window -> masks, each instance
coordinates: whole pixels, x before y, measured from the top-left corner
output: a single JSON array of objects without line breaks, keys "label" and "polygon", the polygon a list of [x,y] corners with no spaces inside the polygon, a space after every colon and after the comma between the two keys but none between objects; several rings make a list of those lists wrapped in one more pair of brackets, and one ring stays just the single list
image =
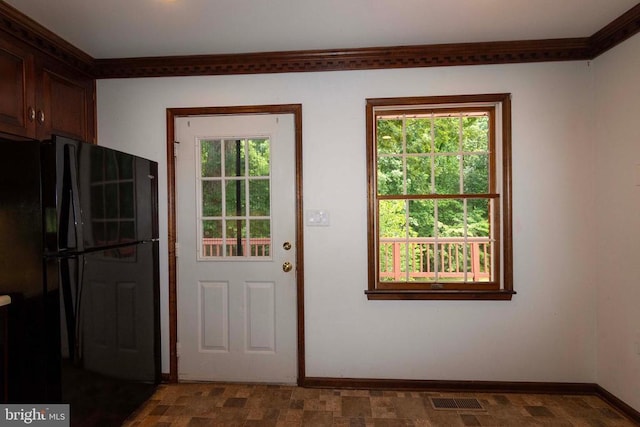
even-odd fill
[{"label": "window", "polygon": [[197,149],[200,155],[198,166],[198,202],[199,210],[198,231],[200,240],[198,259],[202,260],[255,258],[270,259],[271,255],[270,170],[270,139],[262,137],[240,138],[199,140]]},{"label": "window", "polygon": [[368,299],[511,299],[513,292],[512,282],[511,207],[511,151],[510,94],[505,94],[434,97],[367,99],[367,149],[369,190],[368,211],[369,258],[369,286],[366,292]]}]

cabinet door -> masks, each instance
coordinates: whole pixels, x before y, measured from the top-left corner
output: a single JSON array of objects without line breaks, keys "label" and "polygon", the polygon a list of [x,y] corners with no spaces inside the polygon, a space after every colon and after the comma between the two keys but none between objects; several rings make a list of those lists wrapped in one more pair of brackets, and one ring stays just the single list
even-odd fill
[{"label": "cabinet door", "polygon": [[71,78],[47,67],[43,67],[41,74],[38,109],[36,116],[38,124],[38,138],[43,139],[49,138],[53,134],[63,135],[89,142],[95,142],[95,106],[94,99],[95,87],[92,79],[86,78]]},{"label": "cabinet door", "polygon": [[33,77],[34,67],[33,55],[12,44],[0,38],[0,131],[32,138],[35,132],[35,114]]}]

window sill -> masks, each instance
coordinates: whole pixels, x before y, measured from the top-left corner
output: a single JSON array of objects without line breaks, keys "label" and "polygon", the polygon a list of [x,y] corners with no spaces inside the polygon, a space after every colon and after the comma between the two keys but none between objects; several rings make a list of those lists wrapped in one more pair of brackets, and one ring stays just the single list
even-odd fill
[{"label": "window sill", "polygon": [[365,290],[368,300],[511,300],[513,295],[517,292],[510,290]]}]

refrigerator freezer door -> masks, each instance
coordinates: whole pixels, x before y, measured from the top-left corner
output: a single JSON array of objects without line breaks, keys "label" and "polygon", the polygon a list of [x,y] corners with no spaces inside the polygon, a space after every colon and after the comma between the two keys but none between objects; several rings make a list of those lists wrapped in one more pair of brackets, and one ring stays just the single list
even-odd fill
[{"label": "refrigerator freezer door", "polygon": [[156,174],[153,170],[153,163],[148,160],[103,147],[83,143],[80,147],[79,166],[79,182],[80,208],[82,213],[83,233],[83,246],[85,251],[99,248],[150,240],[158,237],[153,225],[157,203],[155,199],[156,189]]},{"label": "refrigerator freezer door", "polygon": [[43,145],[45,211],[48,253],[58,253],[68,251],[79,253],[158,238],[157,225],[157,163],[148,160],[108,148],[85,143],[64,137],[54,136],[53,140]]}]

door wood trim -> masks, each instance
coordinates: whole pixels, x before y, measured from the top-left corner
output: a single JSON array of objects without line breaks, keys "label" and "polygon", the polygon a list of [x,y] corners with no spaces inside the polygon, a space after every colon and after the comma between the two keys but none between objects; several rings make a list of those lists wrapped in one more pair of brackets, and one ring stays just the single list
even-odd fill
[{"label": "door wood trim", "polygon": [[294,118],[295,146],[295,164],[296,222],[295,226],[296,234],[296,286],[297,324],[297,384],[301,386],[305,378],[305,342],[304,319],[304,259],[303,224],[302,167],[302,104],[286,104],[279,105],[236,106],[228,107],[204,107],[170,108],[166,109],[167,143],[166,147],[167,161],[168,232],[168,262],[169,282],[168,287],[170,367],[168,382],[174,383],[178,381],[177,328],[177,269],[175,244],[177,240],[176,209],[175,160],[175,120],[179,117],[205,115],[284,114],[293,114]]}]

